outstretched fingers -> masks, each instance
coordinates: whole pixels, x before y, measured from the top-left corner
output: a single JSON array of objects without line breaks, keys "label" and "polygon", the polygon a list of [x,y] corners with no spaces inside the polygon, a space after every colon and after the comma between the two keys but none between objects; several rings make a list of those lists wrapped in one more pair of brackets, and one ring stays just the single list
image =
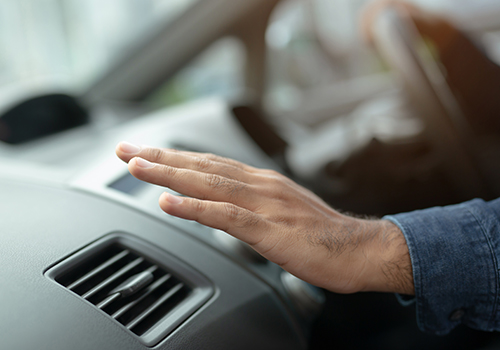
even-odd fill
[{"label": "outstretched fingers", "polygon": [[255,170],[254,168],[234,160],[222,157],[216,155],[182,151],[144,146],[141,147],[127,142],[120,142],[116,148],[116,153],[118,157],[127,163],[135,157],[139,157],[154,163],[172,166],[179,168],[189,169],[206,173],[212,173],[221,175],[231,178],[240,178],[244,180]]},{"label": "outstretched fingers", "polygon": [[208,201],[191,198],[184,198],[167,193],[160,195],[159,203],[162,210],[171,215],[184,219],[196,221],[201,224],[214,228],[222,230],[251,245],[257,244],[263,239],[262,235],[266,232],[266,222],[260,215],[231,203]]},{"label": "outstretched fingers", "polygon": [[209,173],[205,173],[189,169],[179,168],[173,166],[153,163],[141,158],[136,157],[129,161],[129,171],[134,177],[147,182],[166,187],[190,197],[206,200],[230,202],[238,204],[246,207],[251,205],[256,194],[251,185],[239,180],[228,178],[221,175]]}]

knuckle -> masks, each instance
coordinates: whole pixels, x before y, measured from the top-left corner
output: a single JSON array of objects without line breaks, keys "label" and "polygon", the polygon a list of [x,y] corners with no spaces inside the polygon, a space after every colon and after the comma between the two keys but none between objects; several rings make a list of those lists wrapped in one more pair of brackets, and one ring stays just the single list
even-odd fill
[{"label": "knuckle", "polygon": [[222,182],[222,180],[220,176],[213,174],[206,174],[205,177],[205,182],[208,187],[212,188],[216,188],[220,186]]},{"label": "knuckle", "polygon": [[284,215],[280,215],[273,218],[273,220],[275,223],[285,227],[295,227],[296,222],[294,218]]},{"label": "knuckle", "polygon": [[212,167],[213,163],[210,159],[201,157],[203,158],[199,158],[196,160],[196,164],[197,168],[203,171],[207,171],[208,170]]},{"label": "knuckle", "polygon": [[244,196],[248,194],[247,185],[241,182],[237,181],[229,181],[227,185],[227,193],[229,196],[231,200],[236,200],[237,196],[238,197]]},{"label": "knuckle", "polygon": [[203,201],[195,200],[192,203],[192,207],[194,211],[194,212],[198,213],[198,214],[203,212],[205,209],[205,203]]},{"label": "knuckle", "polygon": [[224,209],[225,215],[228,221],[235,222],[237,222],[240,218],[240,212],[239,208],[234,205],[230,203],[225,203],[224,205]]},{"label": "knuckle", "polygon": [[233,167],[238,169],[242,169],[242,164],[239,162],[235,160],[228,158],[227,158],[213,154],[207,153],[208,154],[204,154],[204,157],[209,160],[213,162],[225,164]]},{"label": "knuckle", "polygon": [[242,193],[246,193],[247,186],[245,183],[218,175],[212,174],[206,174],[205,177],[205,182],[207,187],[214,190],[216,189],[219,193],[221,193],[230,201],[236,200],[237,197],[242,195]]},{"label": "knuckle", "polygon": [[231,223],[233,227],[241,228],[245,228],[254,227],[258,225],[260,221],[259,217],[253,213],[230,203],[224,203],[224,210],[227,221]]},{"label": "knuckle", "polygon": [[154,162],[158,162],[162,160],[164,155],[163,150],[162,150],[158,148],[148,148],[147,153],[149,160],[150,160]]},{"label": "knuckle", "polygon": [[245,216],[244,220],[242,222],[244,227],[256,227],[260,222],[260,218],[255,215],[248,213]]},{"label": "knuckle", "polygon": [[270,185],[274,185],[283,184],[285,181],[285,176],[284,176],[280,173],[274,170],[266,169],[262,169],[264,170],[261,170],[259,175],[262,180],[263,183]]},{"label": "knuckle", "polygon": [[267,177],[267,181],[266,181],[271,190],[280,190],[284,183],[282,176],[280,174],[276,172],[276,173],[268,175]]},{"label": "knuckle", "polygon": [[269,177],[272,178],[278,178],[282,176],[281,173],[277,172],[276,170],[270,169],[266,169],[262,171]]},{"label": "knuckle", "polygon": [[248,167],[247,166],[235,160],[228,160],[226,163],[231,166],[235,168],[235,169],[244,170]]},{"label": "knuckle", "polygon": [[259,192],[263,195],[270,197],[275,201],[287,203],[293,196],[294,191],[292,185],[291,187],[287,181],[287,178],[277,172],[276,175],[270,176],[266,176],[263,181],[259,186]]},{"label": "knuckle", "polygon": [[162,169],[162,172],[165,177],[173,177],[177,175],[178,169],[175,168],[170,166],[164,166],[160,169]]}]

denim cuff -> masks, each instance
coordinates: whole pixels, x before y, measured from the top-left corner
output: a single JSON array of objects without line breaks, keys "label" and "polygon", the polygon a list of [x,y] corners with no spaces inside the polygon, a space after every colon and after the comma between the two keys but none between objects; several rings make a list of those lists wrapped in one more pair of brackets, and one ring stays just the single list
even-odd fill
[{"label": "denim cuff", "polygon": [[[446,334],[459,324],[463,323],[470,327],[488,331],[499,330],[498,313],[498,269],[497,258],[500,251],[500,241],[499,212],[500,200],[488,203],[481,200],[474,200],[459,205],[440,207],[384,217],[394,223],[402,230],[407,242],[412,263],[415,291],[415,301],[418,324],[421,330],[436,334]],[[412,300],[406,299],[406,303]]]}]

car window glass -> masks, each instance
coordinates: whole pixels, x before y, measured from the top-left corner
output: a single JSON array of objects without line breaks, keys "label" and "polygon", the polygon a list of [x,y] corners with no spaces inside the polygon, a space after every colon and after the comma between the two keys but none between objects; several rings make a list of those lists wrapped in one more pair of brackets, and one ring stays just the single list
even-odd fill
[{"label": "car window glass", "polygon": [[83,87],[94,79],[125,50],[133,43],[151,31],[157,25],[170,21],[179,15],[197,0],[83,0],[1,0],[0,5],[0,87],[18,82],[37,84],[41,81],[49,86],[60,83],[76,88]]},{"label": "car window glass", "polygon": [[232,37],[225,37],[215,42],[190,63],[170,79],[147,99],[147,103],[155,108],[176,104],[203,97],[215,95],[230,98],[239,94],[242,90],[244,82],[244,77],[245,51],[243,44],[237,39]]}]

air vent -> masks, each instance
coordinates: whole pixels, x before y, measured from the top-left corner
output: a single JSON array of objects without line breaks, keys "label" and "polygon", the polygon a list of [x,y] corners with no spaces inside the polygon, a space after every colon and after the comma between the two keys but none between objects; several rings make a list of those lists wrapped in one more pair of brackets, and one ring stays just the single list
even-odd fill
[{"label": "air vent", "polygon": [[124,234],[113,234],[79,252],[47,271],[46,276],[82,298],[109,316],[138,337],[146,346],[154,346],[191,315],[213,295],[213,288],[209,281],[199,273],[155,247],[143,241]]}]

